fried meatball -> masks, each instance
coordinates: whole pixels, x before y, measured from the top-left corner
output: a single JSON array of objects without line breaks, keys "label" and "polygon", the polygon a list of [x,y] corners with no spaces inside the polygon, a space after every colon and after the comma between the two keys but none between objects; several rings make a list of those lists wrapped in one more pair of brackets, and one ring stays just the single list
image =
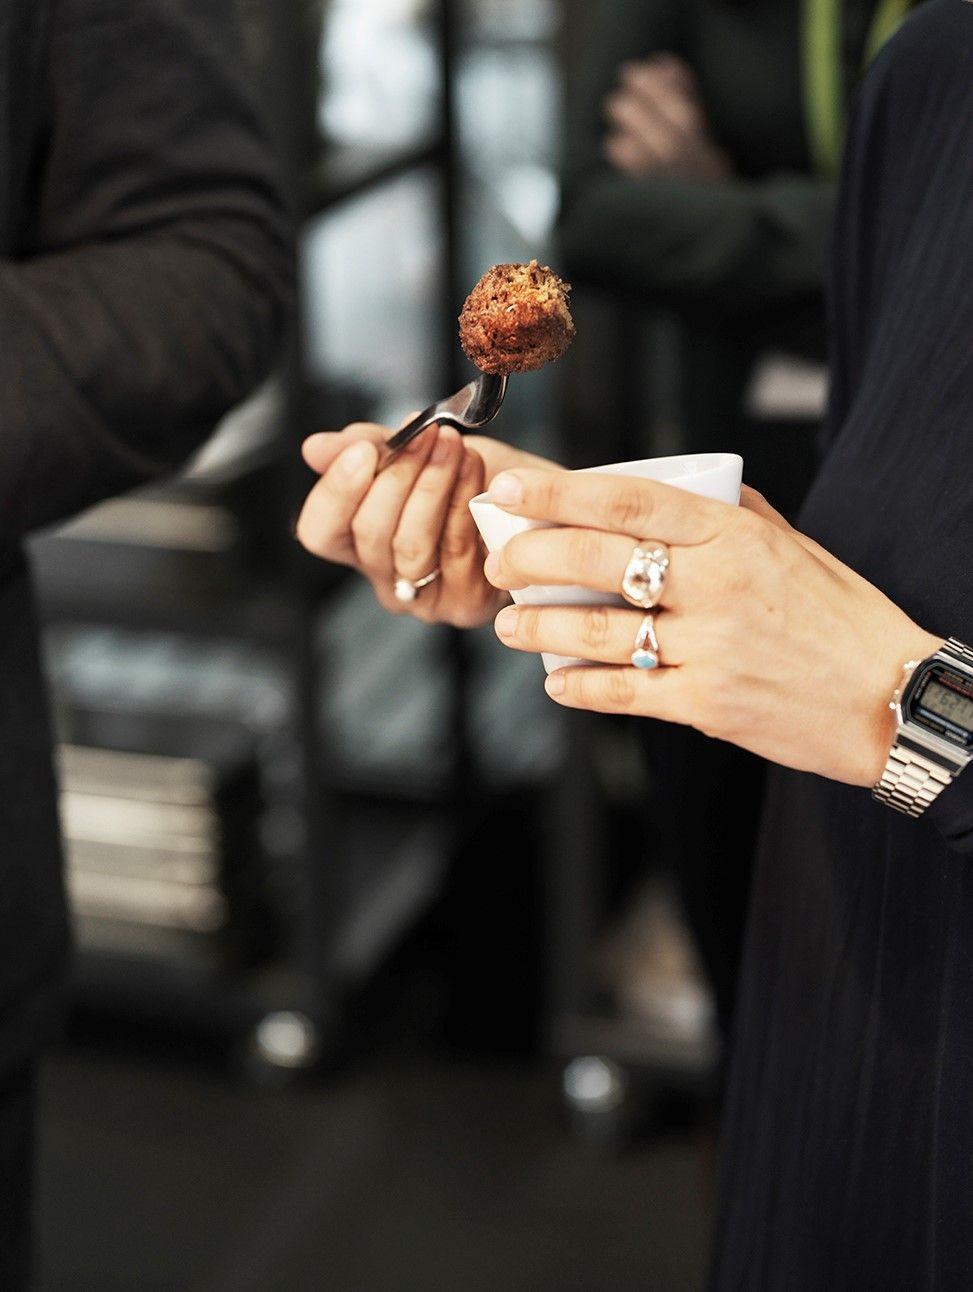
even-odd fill
[{"label": "fried meatball", "polygon": [[550,268],[540,266],[535,259],[526,265],[506,264],[496,266],[485,274],[468,298],[460,318],[460,339],[466,355],[483,372],[500,375],[537,370],[562,357],[576,334],[568,303],[570,288]]}]

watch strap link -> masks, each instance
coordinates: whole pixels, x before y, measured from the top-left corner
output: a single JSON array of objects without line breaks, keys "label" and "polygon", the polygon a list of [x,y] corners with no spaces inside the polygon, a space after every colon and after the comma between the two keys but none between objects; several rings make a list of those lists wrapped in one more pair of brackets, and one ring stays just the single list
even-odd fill
[{"label": "watch strap link", "polygon": [[949,771],[898,743],[892,750],[880,781],[873,790],[874,796],[878,801],[913,818],[921,816],[953,779]]},{"label": "watch strap link", "polygon": [[[952,781],[956,773],[911,747],[900,736],[891,752],[880,782],[874,787],[873,794],[878,801],[913,818],[919,818]],[[952,658],[966,669],[973,670],[973,649],[954,638],[946,641],[939,654]]]},{"label": "watch strap link", "polygon": [[945,643],[941,653],[951,655],[968,668],[973,669],[973,649],[957,640],[952,638]]}]

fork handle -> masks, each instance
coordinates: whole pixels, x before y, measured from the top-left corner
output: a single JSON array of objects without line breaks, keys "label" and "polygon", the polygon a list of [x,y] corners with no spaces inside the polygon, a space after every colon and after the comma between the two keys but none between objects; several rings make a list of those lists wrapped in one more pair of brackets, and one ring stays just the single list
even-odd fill
[{"label": "fork handle", "polygon": [[377,473],[383,472],[402,452],[411,442],[427,429],[436,424],[458,424],[448,416],[443,414],[433,415],[430,410],[425,410],[395,434],[385,445],[385,451]]}]

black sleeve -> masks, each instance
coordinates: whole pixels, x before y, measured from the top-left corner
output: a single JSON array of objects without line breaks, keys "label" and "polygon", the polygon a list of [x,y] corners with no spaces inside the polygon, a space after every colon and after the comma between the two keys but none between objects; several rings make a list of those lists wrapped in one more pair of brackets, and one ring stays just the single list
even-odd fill
[{"label": "black sleeve", "polygon": [[566,270],[577,279],[687,313],[727,319],[758,317],[784,306],[799,306],[820,299],[834,196],[832,183],[797,175],[783,175],[762,180],[710,183],[667,177],[634,178],[618,174],[598,174],[579,192],[563,223],[562,234]]},{"label": "black sleeve", "polygon": [[292,277],[291,242],[269,147],[250,96],[233,0],[54,0],[48,38],[46,135],[39,161],[29,243],[17,257],[0,261],[0,550],[9,551],[25,533],[181,463],[223,413],[251,390],[272,366]]},{"label": "black sleeve", "polygon": [[[844,153],[832,244],[833,252],[828,286],[830,346],[830,402],[823,437],[825,449],[839,437],[863,386],[876,336],[881,334],[883,309],[892,308],[911,324],[912,288],[902,288],[902,267],[908,259],[903,249],[903,230],[916,237],[922,224],[950,207],[934,190],[940,184],[952,198],[957,171],[947,166],[937,165],[935,179],[925,175],[929,157],[938,158],[937,148],[920,152],[927,138],[936,139],[937,121],[927,121],[924,133],[908,128],[920,118],[920,105],[934,53],[912,51],[921,30],[939,40],[934,10],[920,18],[916,15],[876,61],[861,90],[850,123]],[[969,239],[949,239],[927,234],[930,244],[947,246],[948,276],[960,285],[967,302],[962,311],[948,312],[938,327],[944,357],[952,347],[960,359],[943,361],[950,380],[925,378],[923,384],[958,401],[965,455],[973,455],[973,441],[966,412],[973,398],[969,360],[970,308],[965,284],[969,279]],[[935,618],[928,614],[928,598],[907,607],[930,632],[973,640],[970,629],[973,588],[967,557],[961,554],[954,572],[933,579]],[[973,766],[946,788],[923,816],[953,851],[973,855]],[[931,446],[951,435],[941,404],[935,403],[921,426]],[[916,580],[913,552],[907,550],[903,559],[895,550],[885,566],[898,569],[903,587]],[[966,103],[952,107],[952,120],[957,124],[973,121]],[[946,112],[947,85],[936,83],[936,110]],[[960,180],[960,208],[968,207],[968,186]],[[880,241],[878,234],[894,222],[896,230]],[[939,491],[936,506],[946,490],[935,479],[930,487]],[[968,77],[962,77],[963,94],[970,98]],[[922,505],[906,493],[907,507]],[[934,273],[926,256],[923,273]],[[893,525],[902,520],[895,515],[884,522]],[[960,22],[969,21],[961,10]]]},{"label": "black sleeve", "polygon": [[756,181],[710,183],[660,176],[633,177],[617,172],[601,155],[605,130],[601,105],[614,84],[621,62],[665,51],[688,56],[680,4],[667,0],[639,4],[636,0],[602,0],[591,36],[591,68],[576,97],[565,168],[561,239],[566,271],[577,280],[689,314],[705,311],[707,319],[749,317],[820,300],[835,191],[832,182],[797,174],[783,174]]},{"label": "black sleeve", "polygon": [[944,790],[936,801],[926,812],[926,816],[953,850],[967,854],[973,854],[973,768],[967,768],[950,787]]}]

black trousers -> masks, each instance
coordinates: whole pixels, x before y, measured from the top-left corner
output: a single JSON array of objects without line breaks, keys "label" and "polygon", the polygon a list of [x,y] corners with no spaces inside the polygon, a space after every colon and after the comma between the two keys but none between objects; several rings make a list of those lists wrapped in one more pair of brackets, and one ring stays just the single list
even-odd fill
[{"label": "black trousers", "polygon": [[30,1278],[31,1214],[34,1138],[34,1121],[36,1094],[34,1069],[29,1069],[0,1084],[0,1289],[4,1292],[27,1292]]}]

